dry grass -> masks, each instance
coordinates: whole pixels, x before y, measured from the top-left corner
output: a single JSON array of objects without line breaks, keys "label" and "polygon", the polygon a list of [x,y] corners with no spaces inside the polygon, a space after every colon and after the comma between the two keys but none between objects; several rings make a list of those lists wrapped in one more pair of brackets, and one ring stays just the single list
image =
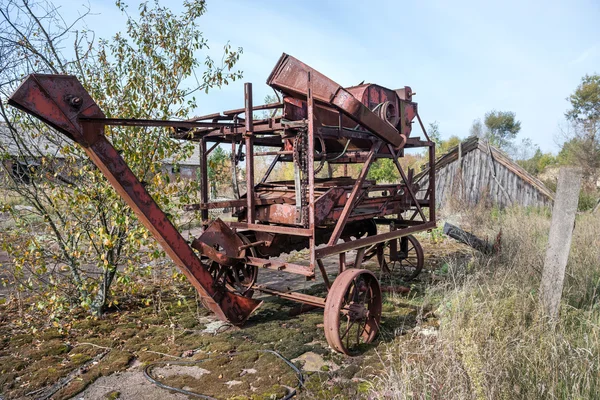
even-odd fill
[{"label": "dry grass", "polygon": [[578,217],[568,266],[560,320],[554,328],[538,312],[538,289],[549,227],[549,212],[518,209],[511,209],[494,217],[502,229],[502,253],[492,258],[475,255],[471,260],[449,260],[449,280],[428,292],[429,301],[436,304],[441,327],[434,334],[424,335],[422,329],[390,345],[383,357],[387,367],[386,373],[376,378],[372,389],[374,397],[394,399],[515,399],[579,399],[600,398],[600,308],[597,303],[600,275],[600,215],[585,214]]}]

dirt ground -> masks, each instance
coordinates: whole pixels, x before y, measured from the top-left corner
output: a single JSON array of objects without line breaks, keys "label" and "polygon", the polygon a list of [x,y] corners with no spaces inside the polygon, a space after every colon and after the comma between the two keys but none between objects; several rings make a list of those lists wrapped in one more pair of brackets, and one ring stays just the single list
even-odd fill
[{"label": "dirt ground", "polygon": [[[302,370],[306,381],[296,398],[317,399],[339,398],[343,399],[366,398],[371,389],[370,383],[382,368],[380,354],[388,346],[411,330],[437,327],[437,321],[429,311],[431,305],[423,303],[422,292],[434,282],[443,279],[445,259],[469,251],[449,240],[423,233],[419,237],[425,249],[426,269],[416,281],[410,283],[411,291],[407,296],[394,293],[384,295],[380,334],[377,340],[356,357],[347,357],[331,351],[324,337],[322,309],[293,316],[298,304],[262,295],[265,302],[249,320],[243,329],[234,328],[217,320],[200,305],[194,291],[184,281],[175,292],[167,291],[151,306],[145,306],[135,299],[124,299],[117,309],[98,320],[81,314],[64,330],[51,328],[34,332],[25,324],[15,323],[16,317],[9,304],[0,306],[0,392],[5,399],[22,398],[33,399],[49,397],[55,399],[182,399],[188,396],[160,388],[146,380],[143,370],[147,365],[158,362],[163,363],[152,367],[151,374],[168,385],[225,399],[281,399],[290,387],[297,386],[297,378],[289,366],[277,359],[271,359],[261,350],[275,350]],[[324,296],[325,289],[321,280],[307,282],[303,277],[280,272],[260,271],[259,283]],[[292,262],[305,263],[306,253],[300,252],[285,256]],[[337,272],[337,264],[334,259],[325,266],[332,275]],[[374,262],[365,265],[375,270]],[[187,365],[174,365],[183,362]]]}]

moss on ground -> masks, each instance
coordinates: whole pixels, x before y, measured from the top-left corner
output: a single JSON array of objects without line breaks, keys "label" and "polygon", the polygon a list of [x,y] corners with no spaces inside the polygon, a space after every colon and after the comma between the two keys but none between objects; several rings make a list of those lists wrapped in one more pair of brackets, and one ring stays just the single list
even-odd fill
[{"label": "moss on ground", "polygon": [[[402,339],[402,335],[418,323],[435,325],[436,321],[423,320],[422,301],[418,296],[409,299],[395,294],[385,294],[380,338],[374,343],[364,347],[361,356],[351,358],[332,352],[327,345],[323,329],[323,313],[318,310],[291,317],[288,312],[298,304],[279,299],[269,299],[249,320],[244,329],[230,328],[218,334],[203,333],[204,326],[214,320],[208,311],[191,301],[181,303],[181,297],[196,299],[192,286],[183,285],[176,293],[163,293],[159,307],[143,306],[135,300],[121,302],[119,312],[109,312],[102,318],[95,318],[82,314],[70,322],[66,330],[36,326],[37,331],[14,324],[0,325],[0,392],[8,399],[22,397],[27,393],[50,386],[82,366],[87,365],[84,371],[54,395],[54,399],[65,399],[76,395],[99,377],[130,368],[135,359],[141,368],[156,361],[174,361],[174,357],[185,356],[184,360],[207,360],[197,365],[215,372],[198,379],[185,374],[160,379],[175,387],[186,387],[203,394],[219,394],[222,398],[254,400],[280,398],[285,391],[285,386],[297,386],[296,378],[287,365],[270,354],[255,352],[264,349],[275,350],[290,360],[310,351],[319,354],[332,366],[307,375],[305,387],[300,391],[298,398],[325,399],[334,397],[351,399],[364,397],[364,380],[369,379],[382,368],[378,354],[387,344]],[[314,285],[306,293],[324,296],[324,285]],[[0,306],[0,313],[16,312],[9,303]],[[89,363],[107,350],[111,350],[96,364]],[[234,357],[219,357],[232,352],[244,352]],[[245,369],[257,369],[255,374],[242,374]],[[108,398],[118,398],[118,392],[107,393]],[[224,382],[240,381],[229,388]]]}]

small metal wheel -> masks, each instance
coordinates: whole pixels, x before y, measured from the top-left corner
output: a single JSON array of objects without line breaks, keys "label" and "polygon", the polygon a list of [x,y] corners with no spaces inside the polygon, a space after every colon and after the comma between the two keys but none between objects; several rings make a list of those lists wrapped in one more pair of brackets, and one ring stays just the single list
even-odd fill
[{"label": "small metal wheel", "polygon": [[380,286],[374,274],[370,271],[363,269],[352,269],[344,270],[334,281],[328,293],[324,313],[324,326],[326,339],[333,349],[347,355],[354,355],[358,353],[363,345],[372,342],[377,335],[381,314],[382,302]]},{"label": "small metal wheel", "polygon": [[[258,273],[258,267],[252,265],[244,264],[237,265],[233,267],[225,266],[221,265],[216,262],[208,260],[210,263],[208,269],[215,282],[230,286],[232,288],[238,293],[247,297],[252,297],[253,292],[251,289],[256,281]],[[237,234],[245,244],[251,243],[247,237],[239,233]],[[256,252],[254,248],[251,247],[245,250],[250,252],[251,256],[256,257]]]},{"label": "small metal wheel", "polygon": [[[381,269],[382,273],[394,278],[399,278],[403,280],[411,280],[417,277],[423,269],[424,263],[424,253],[422,247],[417,239],[412,234],[408,236],[383,243],[378,247],[377,254],[378,262]],[[397,257],[392,257],[395,252]]]}]

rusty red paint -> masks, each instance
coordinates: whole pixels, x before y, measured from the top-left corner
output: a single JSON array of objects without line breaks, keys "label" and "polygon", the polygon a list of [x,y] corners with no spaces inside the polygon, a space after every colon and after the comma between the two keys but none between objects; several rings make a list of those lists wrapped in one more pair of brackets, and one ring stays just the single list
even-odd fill
[{"label": "rusty red paint", "polygon": [[[256,106],[252,105],[252,85],[245,84],[244,107],[182,121],[133,120],[125,118],[107,119],[75,77],[50,75],[30,75],[11,98],[9,103],[34,115],[82,145],[89,156],[152,233],[198,291],[204,304],[220,318],[241,325],[261,303],[250,298],[255,289],[316,307],[326,307],[326,299],[255,286],[256,273],[259,269],[285,271],[314,279],[315,266],[319,268],[327,287],[331,287],[327,303],[340,302],[340,294],[348,288],[350,280],[362,275],[371,286],[371,274],[359,272],[362,260],[372,258],[371,246],[381,246],[388,241],[397,257],[396,240],[412,233],[435,227],[435,144],[429,140],[412,99],[414,94],[409,86],[394,91],[371,83],[345,88],[297,59],[284,54],[269,77],[268,84],[284,93],[281,102]],[[190,246],[158,207],[103,134],[104,125],[166,126],[174,128],[173,138],[199,141],[201,176],[200,204],[188,205],[189,209],[200,210],[203,232]],[[219,144],[229,145],[239,157],[244,149],[247,194],[234,200],[210,202],[208,192],[207,156]],[[423,188],[413,180],[413,171],[405,172],[398,161],[405,147],[428,147],[430,177],[429,187]],[[401,183],[385,185],[366,179],[369,166],[379,158],[392,159],[401,177]],[[325,164],[342,164],[347,175],[347,164],[364,163],[357,179],[346,177],[316,178],[315,173]],[[305,266],[272,259],[286,251],[309,249],[310,265]],[[267,180],[278,164],[294,163],[295,180],[275,182]],[[254,158],[261,156],[275,156],[259,184],[254,183]],[[345,353],[351,352],[339,340],[340,331],[327,322],[327,338],[332,348]],[[330,283],[322,259],[331,256],[338,258],[340,277]],[[232,208],[237,221],[210,220],[209,208]],[[364,318],[365,310],[356,305],[337,307],[338,317]],[[234,280],[219,278],[233,271],[246,271],[249,283],[241,290],[236,289]],[[257,110],[281,111],[281,115],[272,114],[269,118],[253,119],[252,113]],[[410,135],[415,117],[424,133],[426,141]],[[357,255],[354,265],[346,265],[346,252],[356,249]],[[377,330],[375,323],[364,336],[371,341]],[[270,146],[275,150],[254,152],[255,146]],[[390,232],[380,233],[376,224],[390,226]],[[331,321],[337,317],[326,310],[325,319]],[[377,315],[380,304],[374,304],[373,312]]]}]

